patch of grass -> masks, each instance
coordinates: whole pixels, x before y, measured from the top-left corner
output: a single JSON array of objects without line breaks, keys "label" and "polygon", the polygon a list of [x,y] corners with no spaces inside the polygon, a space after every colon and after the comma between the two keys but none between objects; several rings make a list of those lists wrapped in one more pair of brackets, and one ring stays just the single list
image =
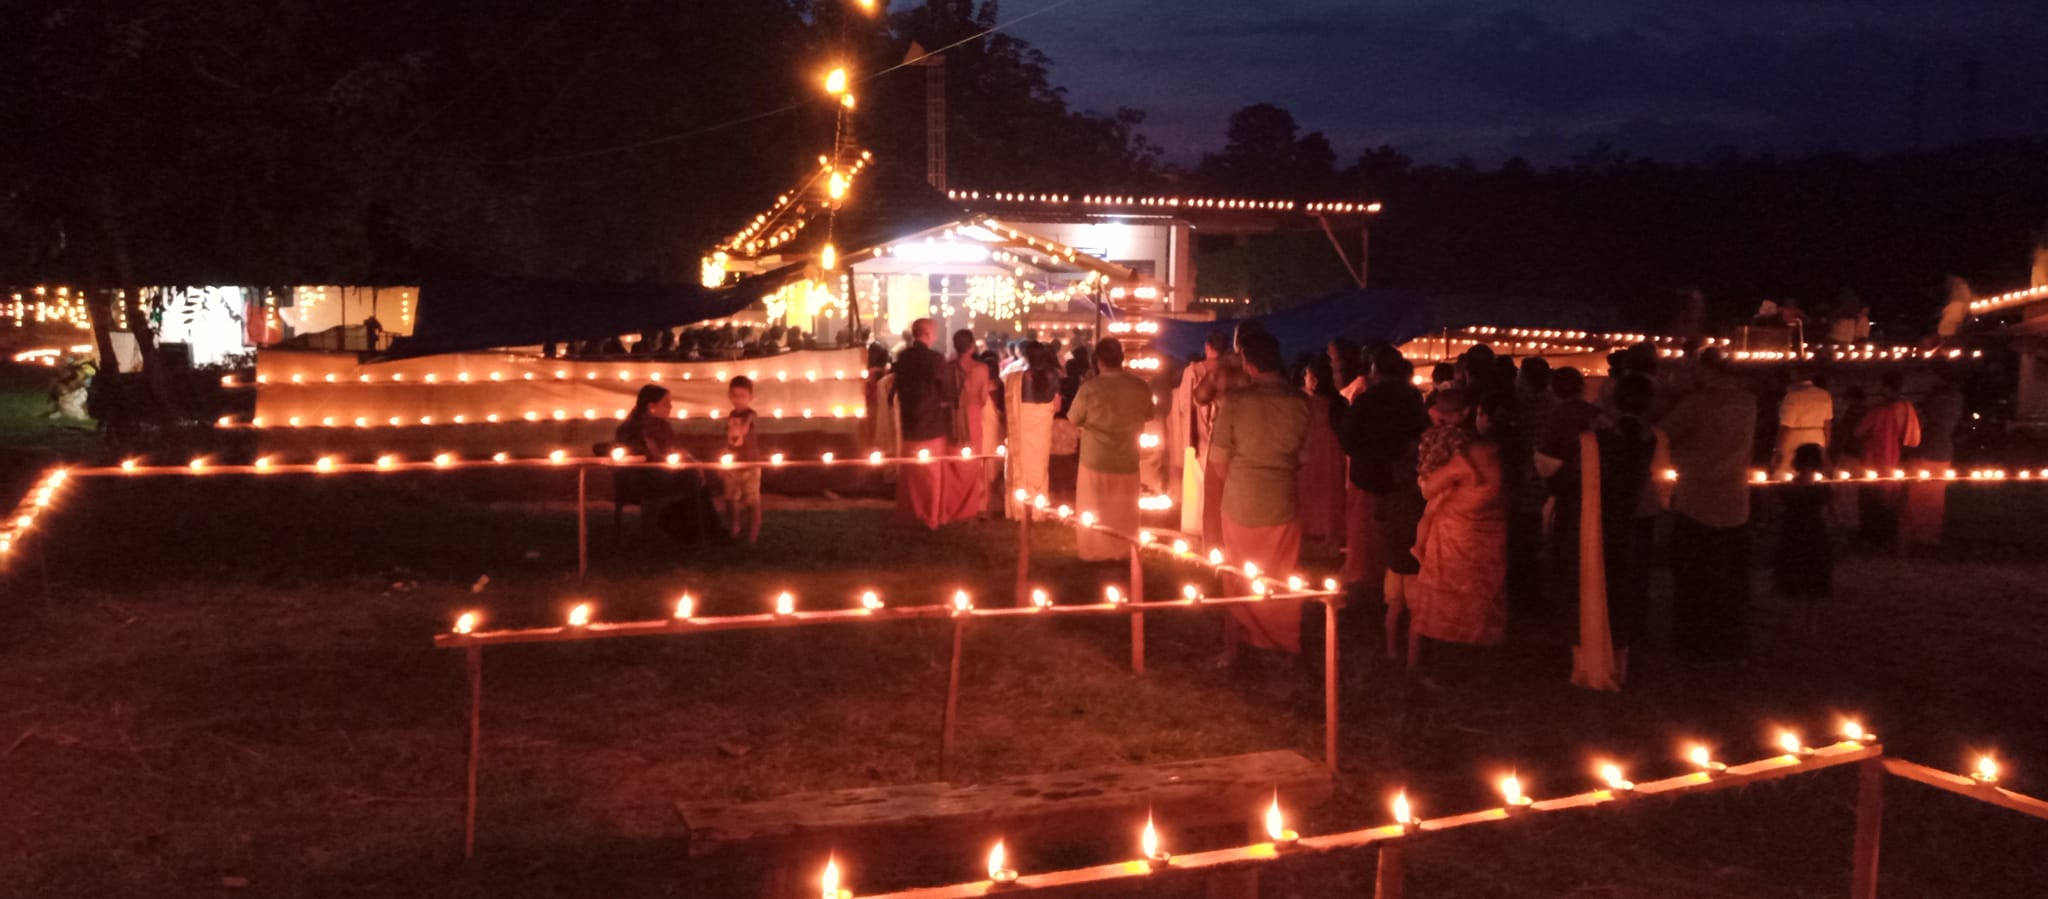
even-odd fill
[{"label": "patch of grass", "polygon": [[[573,598],[596,598],[606,619],[656,617],[686,588],[714,612],[756,610],[785,588],[811,607],[842,606],[870,587],[899,602],[939,600],[961,586],[992,603],[1012,590],[1014,528],[992,523],[929,533],[897,523],[881,504],[770,513],[761,546],[610,551],[609,515],[596,515],[594,577],[575,582],[573,518],[564,506],[479,503],[462,483],[209,480],[82,484],[52,521],[50,601],[33,578],[10,574],[5,602],[16,623],[0,641],[0,880],[22,895],[216,895],[225,877],[249,877],[256,895],[747,895],[756,889],[744,871],[684,861],[676,802],[933,780],[951,625],[938,621],[499,648],[487,652],[480,864],[459,862],[466,700],[460,655],[429,644],[460,609],[482,605],[496,624],[552,623]],[[1991,534],[2021,550],[1955,551],[1930,559],[1846,558],[1821,637],[1795,638],[1775,623],[1783,607],[1760,598],[1758,659],[1743,668],[1686,669],[1654,650],[1638,661],[1638,684],[1617,697],[1566,686],[1558,648],[1475,660],[1441,693],[1416,692],[1377,654],[1376,609],[1349,622],[1343,777],[1337,801],[1303,816],[1307,833],[1384,822],[1390,792],[1405,786],[1428,814],[1490,805],[1493,776],[1512,767],[1537,796],[1583,789],[1596,752],[1610,752],[1640,780],[1678,771],[1681,738],[1711,739],[1732,760],[1758,756],[1773,721],[1818,731],[1840,711],[1861,714],[1897,754],[1959,767],[1969,747],[1994,746],[2014,761],[2014,788],[2043,792],[2025,759],[2048,759],[2048,721],[2027,691],[2048,676],[2037,500],[2012,491],[1968,497],[1958,488],[1956,533]],[[1320,756],[1320,706],[1276,694],[1287,676],[1249,683],[1212,669],[1220,612],[1149,615],[1147,678],[1128,675],[1126,623],[1111,618],[983,622],[967,632],[958,768],[962,779],[1288,748]],[[1853,776],[1840,772],[1675,802],[1525,821],[1425,840],[1410,856],[1411,889],[1432,897],[1586,896],[1785,897],[1840,895],[1846,885]],[[2048,871],[2037,850],[2048,826],[1893,780],[1888,786],[1885,896],[2032,896]],[[1073,602],[1125,577],[1124,565],[1078,563],[1064,530],[1036,529],[1034,581]],[[1361,895],[1371,889],[1369,854],[1322,859],[1267,876],[1267,896]],[[859,859],[863,890],[972,877],[980,847],[966,847],[952,866],[905,868]],[[1021,853],[1027,867],[1106,860],[1126,847],[1102,846],[1094,857]],[[1146,572],[1156,596],[1187,575],[1155,563]]]}]

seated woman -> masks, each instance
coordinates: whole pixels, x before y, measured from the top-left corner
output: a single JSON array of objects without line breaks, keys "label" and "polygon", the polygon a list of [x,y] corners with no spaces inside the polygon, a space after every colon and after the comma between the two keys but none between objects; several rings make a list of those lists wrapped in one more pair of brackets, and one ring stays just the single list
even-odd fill
[{"label": "seated woman", "polygon": [[[696,470],[622,469],[615,471],[614,488],[624,501],[638,500],[642,509],[643,531],[649,524],[656,524],[681,542],[694,542],[706,536],[721,533],[702,473]],[[649,383],[638,390],[634,408],[616,430],[614,443],[630,455],[650,461],[666,461],[672,454],[684,461],[693,461],[677,442],[670,421],[673,405],[668,388]]]}]

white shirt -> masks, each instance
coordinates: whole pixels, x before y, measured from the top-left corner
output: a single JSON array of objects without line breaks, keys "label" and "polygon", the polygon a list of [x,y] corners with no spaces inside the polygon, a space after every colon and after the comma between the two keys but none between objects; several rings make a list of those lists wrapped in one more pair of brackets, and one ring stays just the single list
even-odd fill
[{"label": "white shirt", "polygon": [[1831,394],[1809,382],[1802,382],[1790,388],[1782,400],[1779,411],[1779,424],[1782,430],[1824,430],[1833,417],[1833,404]]}]

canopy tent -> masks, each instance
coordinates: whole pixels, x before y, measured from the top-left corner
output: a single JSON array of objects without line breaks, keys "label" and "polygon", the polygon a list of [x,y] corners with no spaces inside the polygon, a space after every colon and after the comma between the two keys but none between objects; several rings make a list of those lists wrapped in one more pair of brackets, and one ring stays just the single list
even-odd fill
[{"label": "canopy tent", "polygon": [[1566,328],[1596,330],[1607,326],[1611,314],[1580,302],[1398,289],[1362,289],[1346,291],[1284,310],[1248,319],[1227,319],[1209,322],[1163,320],[1151,344],[1168,357],[1184,359],[1201,352],[1206,335],[1215,331],[1233,331],[1243,321],[1256,320],[1278,338],[1286,355],[1321,351],[1331,338],[1344,337],[1363,343],[1377,341],[1399,344],[1442,330],[1476,326]]},{"label": "canopy tent", "polygon": [[676,327],[736,314],[775,288],[782,279],[768,276],[715,290],[695,285],[643,284],[601,284],[510,279],[428,280],[420,285],[418,317],[411,336],[395,338],[387,351],[366,358],[379,362],[476,350],[611,337],[650,329]]}]

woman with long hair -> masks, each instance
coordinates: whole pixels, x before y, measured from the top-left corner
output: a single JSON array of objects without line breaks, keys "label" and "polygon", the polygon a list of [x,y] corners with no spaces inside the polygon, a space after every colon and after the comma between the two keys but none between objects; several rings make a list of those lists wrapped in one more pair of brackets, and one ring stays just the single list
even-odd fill
[{"label": "woman with long hair", "polygon": [[1059,408],[1061,372],[1050,345],[1028,340],[1021,349],[1025,367],[1004,376],[1004,394],[1009,426],[1007,445],[1006,511],[1014,519],[1024,514],[1024,506],[1015,499],[1015,491],[1023,490],[1028,498],[1049,493],[1048,467],[1054,417]]}]

